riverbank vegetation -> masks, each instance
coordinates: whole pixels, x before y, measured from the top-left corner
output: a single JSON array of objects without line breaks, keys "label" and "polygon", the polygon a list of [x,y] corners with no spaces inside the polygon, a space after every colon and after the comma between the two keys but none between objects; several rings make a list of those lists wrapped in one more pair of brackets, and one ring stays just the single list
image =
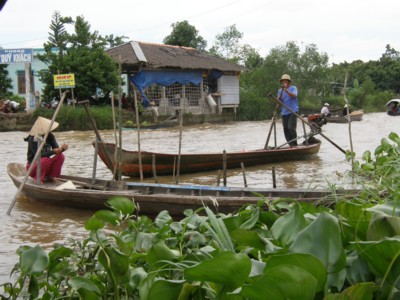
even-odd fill
[{"label": "riverbank vegetation", "polygon": [[397,205],[400,198],[399,180],[400,150],[400,137],[395,133],[391,133],[388,138],[384,138],[373,153],[367,151],[355,165],[353,179],[359,181],[363,188],[359,195],[351,199],[338,199],[328,205],[322,200],[317,203],[301,203],[288,199],[273,201],[260,198],[259,206],[247,206],[234,214],[224,215],[215,213],[208,207],[200,208],[196,211],[187,210],[183,220],[173,220],[166,211],[162,211],[154,220],[142,215],[132,200],[118,197],[110,199],[107,203],[109,209],[99,211],[86,221],[85,227],[88,232],[86,238],[69,240],[46,252],[41,246],[21,246],[17,252],[20,258],[12,273],[15,282],[2,283],[1,299],[31,298],[50,299],[215,299],[323,299],[327,300],[344,299],[398,299],[400,295],[399,285],[400,271],[400,212]]}]

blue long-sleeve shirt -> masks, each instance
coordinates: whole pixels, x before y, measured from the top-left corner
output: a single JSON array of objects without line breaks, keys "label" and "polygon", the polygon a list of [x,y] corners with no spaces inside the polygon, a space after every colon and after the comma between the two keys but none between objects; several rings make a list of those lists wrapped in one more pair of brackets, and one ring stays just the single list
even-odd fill
[{"label": "blue long-sleeve shirt", "polygon": [[[284,90],[281,97],[281,101],[286,105],[292,110],[297,113],[299,110],[297,95],[298,94],[297,87],[291,85],[287,88],[290,93],[295,95],[295,97],[290,97]],[[286,107],[282,106],[281,109],[281,115],[288,115],[292,113],[292,112],[287,109]],[[281,95],[282,89],[281,87],[278,91],[278,97]]]}]

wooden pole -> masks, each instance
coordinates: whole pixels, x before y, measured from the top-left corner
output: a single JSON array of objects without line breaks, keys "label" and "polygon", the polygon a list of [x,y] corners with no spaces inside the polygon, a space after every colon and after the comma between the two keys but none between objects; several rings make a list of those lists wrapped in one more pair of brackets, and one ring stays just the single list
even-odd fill
[{"label": "wooden pole", "polygon": [[216,185],[219,186],[220,186],[221,174],[221,170],[219,169],[217,173],[217,181]]},{"label": "wooden pole", "polygon": [[137,98],[136,89],[134,89],[134,100],[135,112],[136,120],[137,132],[137,136],[138,142],[137,140],[138,146],[138,154],[140,178],[141,181],[143,181],[143,174],[142,161],[140,145],[140,126],[139,113],[139,109],[137,101]]},{"label": "wooden pole", "polygon": [[119,67],[118,86],[118,90],[119,94],[118,101],[118,107],[119,115],[118,113],[119,129],[118,131],[119,135],[119,141],[118,162],[118,179],[121,180],[122,176],[122,165],[121,167],[122,161],[122,146],[123,148],[122,141],[122,125],[123,127],[122,120],[122,85],[121,81],[122,67],[121,60],[122,62],[121,54],[119,57]]},{"label": "wooden pole", "polygon": [[242,161],[241,163],[241,167],[244,181],[244,186],[247,188],[248,187],[247,182],[245,171],[244,165]]},{"label": "wooden pole", "polygon": [[182,137],[183,117],[182,110],[181,112],[180,110],[179,117],[179,144],[178,155],[177,166],[177,170],[176,175],[177,173],[176,179],[176,183],[179,183],[180,168],[181,156]]},{"label": "wooden pole", "polygon": [[117,139],[116,122],[115,111],[114,98],[114,94],[115,93],[111,92],[111,106],[112,110],[113,128],[115,142],[114,153],[113,176],[113,178],[116,180],[120,180],[120,178],[117,174],[117,171],[120,166],[119,167],[118,160],[118,144]]},{"label": "wooden pole", "polygon": [[154,153],[152,156],[152,164],[153,176],[155,183],[159,183],[158,182],[156,171],[156,157]]},{"label": "wooden pole", "polygon": [[273,188],[276,188],[276,173],[275,166],[273,166],[272,169],[272,174]]},{"label": "wooden pole", "polygon": [[[302,118],[299,114],[295,112],[289,107],[280,100],[275,96],[271,94],[268,95],[271,97],[280,104],[286,108],[298,118],[303,122],[310,126],[312,129],[312,125],[307,121]],[[338,149],[343,153],[346,154],[346,151],[344,150],[330,139],[321,132],[316,132],[316,134],[319,134],[327,140]]]},{"label": "wooden pole", "polygon": [[[32,162],[36,161],[40,158],[41,154],[41,151],[46,142],[46,140],[53,125],[66,96],[68,92],[69,91],[65,91],[62,96],[60,101],[54,113],[48,128],[46,131],[45,135],[40,144],[32,161]],[[7,211],[7,215],[10,215],[11,212],[29,176],[34,166],[34,162],[29,167],[15,196]]]},{"label": "wooden pole", "polygon": [[92,179],[92,184],[95,184],[96,177],[97,165],[98,148],[98,141],[96,138],[95,143],[95,147],[94,160],[93,164]]},{"label": "wooden pole", "polygon": [[223,150],[223,183],[226,188],[227,185],[227,155],[226,150]]},{"label": "wooden pole", "polygon": [[173,171],[173,181],[175,181],[176,177],[176,160],[177,160],[176,156],[174,156]]},{"label": "wooden pole", "polygon": [[304,137],[306,145],[310,144],[308,142],[307,132],[306,131],[305,124],[306,123],[302,122],[303,131],[304,133]]},{"label": "wooden pole", "polygon": [[[279,103],[277,103],[275,107],[275,108],[272,119],[271,124],[267,138],[264,148],[265,149],[267,149],[269,142],[272,131],[273,127],[274,128],[275,146],[275,147],[277,146],[276,139],[276,120],[277,112],[279,108]],[[282,87],[281,92],[279,96],[279,99],[281,99],[283,93],[283,89]]]},{"label": "wooden pole", "polygon": [[[277,104],[274,111],[272,119],[271,124],[267,138],[264,148],[265,149],[269,148],[268,147],[269,142],[270,138],[273,128],[275,128],[276,124],[276,119],[277,111],[279,107],[279,104]],[[276,133],[274,130],[274,134]]]},{"label": "wooden pole", "polygon": [[347,86],[348,72],[346,71],[343,93],[345,102],[347,107],[347,112],[346,117],[348,118],[348,122],[349,126],[348,127],[349,137],[351,156],[351,160],[352,170],[354,173],[354,157],[352,154],[354,153],[353,146],[352,136],[351,125],[351,118],[349,108],[349,104],[348,100],[346,96],[346,90]]}]

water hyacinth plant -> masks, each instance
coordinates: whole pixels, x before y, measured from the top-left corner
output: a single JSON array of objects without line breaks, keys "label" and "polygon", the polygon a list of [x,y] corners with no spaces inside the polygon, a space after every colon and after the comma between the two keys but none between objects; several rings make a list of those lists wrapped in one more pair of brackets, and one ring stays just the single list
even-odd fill
[{"label": "water hyacinth plant", "polygon": [[1,298],[6,299],[28,298],[40,299],[236,299],[400,299],[400,212],[396,204],[400,194],[394,185],[399,171],[394,168],[398,163],[399,138],[391,133],[389,140],[382,143],[383,150],[377,149],[374,156],[365,154],[363,162],[357,162],[357,173],[368,178],[368,186],[376,185],[376,191],[370,188],[352,200],[336,199],[335,205],[328,207],[292,201],[270,202],[267,211],[260,206],[248,206],[234,214],[225,215],[213,213],[211,209],[205,207],[195,211],[186,211],[184,220],[172,220],[167,211],[163,211],[153,220],[137,213],[133,199],[118,197],[108,200],[109,209],[96,212],[85,224],[89,236],[81,241],[71,240],[62,245],[56,245],[53,250],[46,252],[40,246],[19,248],[18,253],[20,260],[12,272],[16,281],[2,284]]}]

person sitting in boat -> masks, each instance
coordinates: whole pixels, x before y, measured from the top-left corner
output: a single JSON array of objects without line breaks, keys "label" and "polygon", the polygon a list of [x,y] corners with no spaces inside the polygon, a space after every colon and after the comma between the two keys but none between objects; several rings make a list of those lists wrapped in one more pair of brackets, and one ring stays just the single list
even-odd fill
[{"label": "person sitting in boat", "polygon": [[37,179],[37,161],[33,162],[33,160],[41,143],[49,127],[50,131],[47,137],[44,145],[41,150],[40,163],[40,182],[43,184],[46,179],[53,182],[57,182],[57,178],[61,176],[61,171],[65,158],[63,152],[68,149],[68,145],[66,144],[59,146],[54,135],[51,131],[55,130],[59,124],[54,122],[50,128],[51,121],[42,117],[38,117],[30,131],[28,136],[24,139],[28,144],[26,169],[28,170],[34,162],[34,164],[29,175],[36,181]]},{"label": "person sitting in boat", "polygon": [[349,104],[349,108],[347,103],[344,107],[342,112],[343,116],[347,116],[348,111],[350,113],[351,113],[350,106]]},{"label": "person sitting in boat", "polygon": [[331,116],[331,114],[329,110],[329,103],[325,103],[322,109],[321,110],[321,114],[322,114],[327,117]]}]

